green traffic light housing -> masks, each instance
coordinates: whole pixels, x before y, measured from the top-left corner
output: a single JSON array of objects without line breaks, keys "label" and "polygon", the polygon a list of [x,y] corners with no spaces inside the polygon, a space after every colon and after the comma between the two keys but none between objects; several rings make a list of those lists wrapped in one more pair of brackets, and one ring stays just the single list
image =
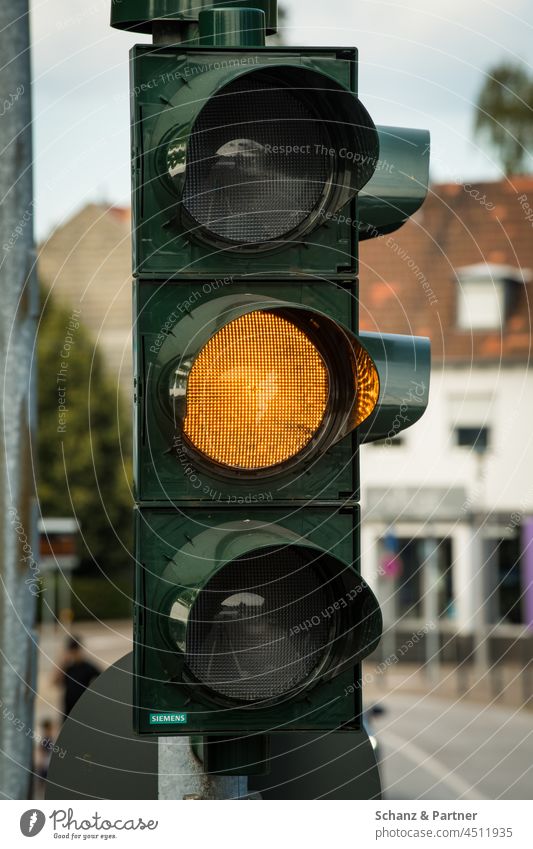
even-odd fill
[{"label": "green traffic light housing", "polygon": [[[235,731],[243,721],[250,731],[309,730],[327,728],[330,723],[354,729],[360,721],[352,687],[349,698],[332,697],[331,682],[349,688],[354,667],[376,647],[382,632],[381,610],[372,592],[353,565],[342,559],[338,550],[347,540],[330,540],[330,548],[296,532],[298,521],[273,512],[272,521],[228,520],[204,530],[198,514],[198,532],[184,536],[178,517],[144,510],[138,515],[137,532],[143,567],[138,574],[136,615],[140,624],[135,722],[138,731],[146,733],[219,733]],[[168,728],[156,717],[173,713],[184,719]],[[174,556],[164,555],[164,541],[175,547]]]},{"label": "green traffic light housing", "polygon": [[124,0],[112,4],[112,26],[153,35],[153,42],[131,50],[132,225],[134,318],[134,482],[135,496],[134,725],[139,734],[188,734],[206,742],[229,738],[223,771],[239,773],[243,749],[246,762],[267,759],[267,736],[278,731],[360,731],[362,727],[361,662],[377,647],[383,625],[377,600],[361,574],[359,445],[390,438],[419,420],[429,401],[430,348],[428,339],[359,331],[358,241],[395,231],[420,207],[428,191],[429,136],[425,130],[376,126],[357,94],[358,51],[344,47],[301,48],[264,44],[277,27],[277,0]]},{"label": "green traffic light housing", "polygon": [[[275,486],[279,497],[285,498],[286,482],[293,480],[290,497],[309,484],[306,469],[314,470],[317,492],[323,492],[319,466],[323,463],[330,478],[333,456],[348,467],[352,447],[349,435],[357,431],[365,442],[380,439],[392,429],[401,430],[417,421],[428,403],[430,360],[428,340],[415,337],[362,333],[356,334],[340,320],[306,304],[241,288],[241,293],[204,298],[181,317],[175,316],[153,343],[139,350],[137,383],[144,402],[137,407],[141,437],[136,444],[141,475],[136,481],[137,494],[143,500],[156,499],[163,482],[165,495],[178,500],[190,491],[192,471],[205,485],[195,494],[210,497],[212,490],[239,491],[239,487]],[[153,467],[157,458],[158,480],[142,475]]]},{"label": "green traffic light housing", "polygon": [[[277,0],[195,0],[191,2],[187,0],[112,0],[111,9],[111,27],[134,32],[154,34],[154,24],[170,24],[180,28],[191,38],[198,37],[198,23],[204,10],[221,9],[226,11],[236,9],[248,9],[261,10],[265,18],[267,35],[271,35],[277,33]],[[234,38],[239,35],[235,31]]]},{"label": "green traffic light housing", "polygon": [[[229,80],[217,71],[205,73],[202,80],[204,102],[191,101],[190,91],[180,90],[162,113],[154,131],[153,146],[159,159],[162,180],[175,197],[176,227],[181,223],[189,235],[216,248],[247,252],[285,248],[289,240],[300,240],[324,223],[324,213],[335,214],[366,184],[374,170],[378,152],[377,135],[370,117],[360,102],[329,76],[287,58],[276,65],[271,58],[253,69],[233,70]],[[354,153],[346,159],[336,154],[343,149]]]},{"label": "green traffic light housing", "polygon": [[353,71],[351,63],[334,51],[312,50],[297,56],[286,49],[227,50],[159,48],[136,47],[132,54],[133,103],[132,128],[134,158],[133,197],[137,226],[134,235],[134,271],[141,273],[193,276],[214,270],[247,271],[263,254],[265,271],[319,263],[324,272],[336,273],[349,262],[350,246],[356,244],[357,228],[352,224],[331,220],[353,202],[376,168],[379,152],[378,133],[366,109],[353,92]]}]

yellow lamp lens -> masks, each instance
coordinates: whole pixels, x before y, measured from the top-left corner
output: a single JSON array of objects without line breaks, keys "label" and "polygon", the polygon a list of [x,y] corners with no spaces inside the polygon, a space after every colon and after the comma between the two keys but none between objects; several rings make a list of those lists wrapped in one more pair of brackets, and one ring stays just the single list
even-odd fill
[{"label": "yellow lamp lens", "polygon": [[375,365],[373,361],[365,349],[359,345],[356,350],[355,354],[356,368],[356,399],[353,426],[356,427],[366,420],[373,411],[377,403],[380,389],[379,378]]},{"label": "yellow lamp lens", "polygon": [[226,466],[246,470],[267,468],[282,463],[302,451],[320,427],[327,409],[329,393],[329,376],[324,360],[308,336],[295,325],[276,312],[254,311],[229,323],[214,335],[200,352],[191,369],[187,384],[187,401],[184,434],[196,449],[210,459]]}]

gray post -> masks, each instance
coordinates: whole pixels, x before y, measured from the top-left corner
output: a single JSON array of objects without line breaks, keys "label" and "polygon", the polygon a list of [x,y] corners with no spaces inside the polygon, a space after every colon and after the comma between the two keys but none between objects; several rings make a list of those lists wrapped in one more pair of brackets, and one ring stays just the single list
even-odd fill
[{"label": "gray post", "polygon": [[0,315],[0,688],[0,793],[3,798],[27,798],[30,784],[33,723],[33,691],[35,676],[35,647],[33,631],[38,570],[37,540],[33,491],[32,440],[35,423],[35,397],[32,358],[38,309],[33,248],[33,216],[31,128],[31,95],[28,0],[13,0],[0,4],[0,89],[2,93],[0,109],[0,289],[2,296]]},{"label": "gray post", "polygon": [[490,666],[489,637],[489,581],[490,561],[488,557],[488,546],[485,540],[485,530],[487,519],[487,514],[484,508],[485,495],[484,486],[486,471],[484,467],[485,457],[485,452],[478,449],[476,453],[478,459],[476,487],[478,504],[473,509],[471,518],[472,540],[471,548],[472,556],[472,590],[474,597],[474,621],[473,625],[474,643],[474,660],[476,672],[476,681],[482,680],[488,673]]},{"label": "gray post", "polygon": [[178,737],[158,738],[158,798],[168,800],[205,799],[239,799],[247,793],[247,777],[209,775],[204,772],[202,765],[192,750],[190,737]]},{"label": "gray post", "polygon": [[431,537],[423,540],[423,605],[425,621],[429,626],[432,622],[434,627],[429,629],[425,636],[426,664],[425,668],[426,676],[431,685],[436,686],[439,681],[439,675],[440,661],[439,656],[440,646],[438,596],[439,570],[438,565],[438,541]]}]

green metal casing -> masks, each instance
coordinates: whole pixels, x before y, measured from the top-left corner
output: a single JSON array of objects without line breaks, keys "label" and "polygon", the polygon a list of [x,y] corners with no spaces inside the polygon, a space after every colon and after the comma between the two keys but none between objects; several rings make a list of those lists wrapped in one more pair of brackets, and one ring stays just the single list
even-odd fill
[{"label": "green metal casing", "polygon": [[259,505],[280,501],[305,501],[311,499],[330,501],[358,498],[358,480],[356,436],[351,435],[332,446],[324,455],[309,462],[307,469],[296,474],[294,469],[273,477],[260,474],[254,479],[238,480],[219,475],[198,465],[182,445],[177,444],[174,451],[168,450],[173,438],[172,423],[159,402],[158,365],[165,338],[171,334],[179,349],[180,329],[183,336],[195,310],[207,303],[218,302],[232,294],[252,297],[265,296],[312,307],[356,332],[356,300],[354,284],[347,280],[343,286],[332,287],[332,283],[279,281],[269,283],[260,279],[232,282],[230,278],[180,284],[134,281],[135,363],[135,447],[134,482],[136,499],[144,503],[170,499],[176,502],[190,501],[225,504],[239,499],[241,504]]},{"label": "green metal casing", "polygon": [[111,26],[116,28],[135,32],[152,33],[154,23],[162,21],[192,25],[196,24],[203,10],[219,7],[228,8],[236,7],[243,8],[260,8],[265,14],[267,34],[274,34],[277,30],[277,0],[112,0],[111,7]]},{"label": "green metal casing", "polygon": [[[262,253],[260,258],[227,250],[218,250],[202,243],[181,224],[177,212],[179,198],[165,180],[162,149],[172,135],[183,140],[183,152],[185,157],[187,138],[202,107],[210,98],[239,76],[263,70],[313,75],[330,88],[322,94],[317,88],[317,97],[332,98],[334,89],[356,108],[356,51],[348,48],[310,49],[274,48],[238,49],[142,46],[132,48],[130,62],[132,99],[133,259],[134,275],[159,279],[182,279],[209,276],[250,276],[260,271],[262,276],[270,275],[325,276],[338,279],[356,273],[357,239],[358,229],[355,199],[348,201],[343,209],[332,217],[320,216],[319,225],[301,242],[289,242]],[[349,164],[352,150],[341,154]],[[357,147],[354,127],[353,150]]]},{"label": "green metal casing", "polygon": [[[231,503],[237,498],[241,504],[259,505],[278,502],[359,500],[357,438],[370,442],[393,436],[416,422],[428,404],[430,357],[428,340],[409,336],[357,333],[357,299],[355,283],[347,280],[333,288],[332,283],[248,280],[235,282],[230,277],[189,283],[134,281],[135,366],[135,439],[134,486],[136,499],[143,503],[163,501],[186,502]],[[165,397],[168,387],[168,373],[176,364],[190,361],[222,324],[242,313],[269,305],[300,307],[311,310],[328,334],[327,319],[359,339],[374,361],[379,375],[379,402],[374,413],[353,432],[336,441],[318,456],[313,455],[299,464],[297,474],[291,465],[282,473],[259,472],[254,476],[232,477],[219,473],[212,464],[203,464],[179,437],[179,429]],[[228,312],[228,302],[235,305]]]},{"label": "green metal casing", "polygon": [[[292,511],[268,507],[256,512],[257,520],[242,518],[244,511],[218,506],[211,508],[142,508],[136,512],[136,548],[139,564],[136,575],[134,724],[137,732],[151,734],[271,733],[292,730],[355,730],[360,727],[361,699],[358,663],[292,698],[268,707],[252,708],[214,704],[183,678],[183,661],[165,637],[166,617],[174,586],[183,594],[191,593],[191,602],[216,568],[247,550],[255,551],[271,542],[278,544],[284,534],[294,537],[300,545],[317,547],[339,561],[339,569],[357,575],[359,564],[359,509],[355,504],[350,507],[309,508]],[[369,590],[372,615],[362,616],[368,625],[365,635],[366,649],[376,644],[381,632],[381,619]],[[154,714],[187,719],[175,724],[153,724],[149,718]]]},{"label": "green metal casing", "polygon": [[[427,340],[358,332],[358,241],[397,229],[421,204],[427,191],[427,133],[400,128],[375,127],[357,97],[357,50],[349,48],[298,48],[261,46],[263,21],[267,35],[277,30],[275,0],[226,3],[202,0],[194,5],[167,0],[132,0],[112,6],[112,26],[152,33],[154,21],[180,23],[183,43],[135,46],[131,52],[132,210],[134,297],[134,477],[135,495],[134,728],[147,735],[236,736],[245,744],[247,736],[261,746],[262,736],[279,731],[353,731],[361,728],[360,660],[377,645],[382,627],[376,599],[361,577],[358,443],[388,438],[416,421],[427,405],[429,384],[429,345]],[[223,475],[191,455],[171,431],[164,396],[169,351],[178,356],[203,308],[214,313],[227,297],[266,299],[315,311],[326,327],[335,322],[371,355],[379,375],[379,405],[364,423],[295,469],[244,477]],[[187,164],[187,140],[204,105],[237,77],[257,71],[309,87],[314,80],[316,105],[334,107],[340,124],[362,123],[340,157],[362,151],[361,164],[351,166],[336,209],[315,220],[316,226],[300,239],[276,244],[258,253],[213,248],[187,229],[177,211],[180,196],[166,178],[163,152],[173,140],[183,175]],[[168,639],[169,600],[176,594],[185,611],[218,570],[241,554],[284,543],[323,552],[346,579],[365,589],[351,613],[360,648],[303,691],[259,709],[220,703],[190,682],[182,653]],[[244,27],[233,42],[232,20]],[[183,644],[187,628],[183,625],[178,638]]]},{"label": "green metal casing", "polygon": [[204,9],[199,14],[199,44],[203,47],[253,47],[264,46],[266,22],[264,10],[256,8],[222,8]]}]

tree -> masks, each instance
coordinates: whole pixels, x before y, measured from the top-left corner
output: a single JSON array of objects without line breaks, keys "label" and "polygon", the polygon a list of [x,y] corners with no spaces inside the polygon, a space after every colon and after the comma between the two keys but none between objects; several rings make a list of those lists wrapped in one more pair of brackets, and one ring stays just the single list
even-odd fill
[{"label": "tree", "polygon": [[494,150],[507,176],[529,170],[531,166],[530,152],[533,141],[533,80],[523,65],[503,62],[490,70],[477,99],[474,127],[475,134],[487,141]]},{"label": "tree", "polygon": [[131,463],[131,428],[116,386],[105,372],[101,353],[80,321],[79,311],[70,311],[56,304],[52,296],[42,290],[42,309],[37,337],[38,371],[38,491],[41,515],[45,517],[74,517],[79,521],[83,539],[80,546],[81,568],[96,576],[102,572],[107,575],[118,568],[130,565],[132,513],[132,499],[130,493]]}]

